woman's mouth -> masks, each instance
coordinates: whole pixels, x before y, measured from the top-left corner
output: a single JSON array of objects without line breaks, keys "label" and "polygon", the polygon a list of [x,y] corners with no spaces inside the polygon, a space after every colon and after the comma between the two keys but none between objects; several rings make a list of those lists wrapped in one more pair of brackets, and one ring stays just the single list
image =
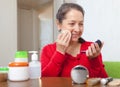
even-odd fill
[{"label": "woman's mouth", "polygon": [[72,38],[78,38],[79,36],[79,34],[72,34]]}]

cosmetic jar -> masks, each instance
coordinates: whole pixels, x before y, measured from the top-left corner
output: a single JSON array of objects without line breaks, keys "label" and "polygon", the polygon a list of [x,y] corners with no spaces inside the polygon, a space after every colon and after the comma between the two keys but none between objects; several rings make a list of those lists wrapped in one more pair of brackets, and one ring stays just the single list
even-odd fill
[{"label": "cosmetic jar", "polygon": [[8,67],[0,67],[0,82],[2,82],[7,81],[8,77],[8,69],[9,71]]},{"label": "cosmetic jar", "polygon": [[29,66],[28,62],[13,62],[9,63],[9,70],[8,75],[8,79],[12,81],[24,81],[29,79],[29,73],[28,64]]},{"label": "cosmetic jar", "polygon": [[28,62],[28,52],[26,51],[17,51],[15,54],[15,62]]}]

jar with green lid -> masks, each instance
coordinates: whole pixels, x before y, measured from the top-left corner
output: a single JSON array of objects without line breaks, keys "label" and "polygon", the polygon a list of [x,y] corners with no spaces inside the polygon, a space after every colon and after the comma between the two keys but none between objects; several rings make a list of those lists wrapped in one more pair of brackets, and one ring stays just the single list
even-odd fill
[{"label": "jar with green lid", "polygon": [[26,51],[17,51],[15,54],[15,62],[28,62],[28,52]]},{"label": "jar with green lid", "polygon": [[0,82],[7,81],[8,77],[8,73],[9,69],[8,67],[0,67]]}]

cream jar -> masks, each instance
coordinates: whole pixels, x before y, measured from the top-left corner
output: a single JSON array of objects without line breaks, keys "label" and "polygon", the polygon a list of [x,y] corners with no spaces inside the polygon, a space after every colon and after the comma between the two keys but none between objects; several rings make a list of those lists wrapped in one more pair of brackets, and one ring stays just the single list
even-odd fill
[{"label": "cream jar", "polygon": [[8,79],[12,81],[24,81],[29,79],[29,75],[28,62],[13,62],[9,63],[9,70],[8,75]]},{"label": "cream jar", "polygon": [[15,62],[28,62],[28,52],[26,51],[17,51],[15,54]]},{"label": "cream jar", "polygon": [[0,67],[0,82],[2,82],[7,81],[8,77],[8,69],[9,71],[8,67]]}]

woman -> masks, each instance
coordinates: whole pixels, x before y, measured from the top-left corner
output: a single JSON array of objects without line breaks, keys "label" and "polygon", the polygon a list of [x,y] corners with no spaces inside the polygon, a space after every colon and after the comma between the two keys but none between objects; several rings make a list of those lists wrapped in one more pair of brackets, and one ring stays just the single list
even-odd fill
[{"label": "woman", "polygon": [[102,62],[101,49],[103,45],[103,42],[101,47],[99,47],[97,43],[94,43],[86,41],[83,39],[81,37],[83,33],[84,27],[83,29],[84,21],[84,11],[82,7],[76,4],[72,3],[64,3],[59,9],[57,14],[56,17],[57,21],[56,21],[58,29],[60,32],[55,43],[49,44],[44,47],[43,48],[40,57],[41,62],[42,66],[42,76],[45,77],[50,76],[54,77],[58,76],[65,77],[70,77],[71,70],[74,66],[78,65],[82,65],[86,67],[88,69],[89,73],[89,77],[99,77],[103,78],[107,77],[107,73],[105,72],[103,63]]}]

